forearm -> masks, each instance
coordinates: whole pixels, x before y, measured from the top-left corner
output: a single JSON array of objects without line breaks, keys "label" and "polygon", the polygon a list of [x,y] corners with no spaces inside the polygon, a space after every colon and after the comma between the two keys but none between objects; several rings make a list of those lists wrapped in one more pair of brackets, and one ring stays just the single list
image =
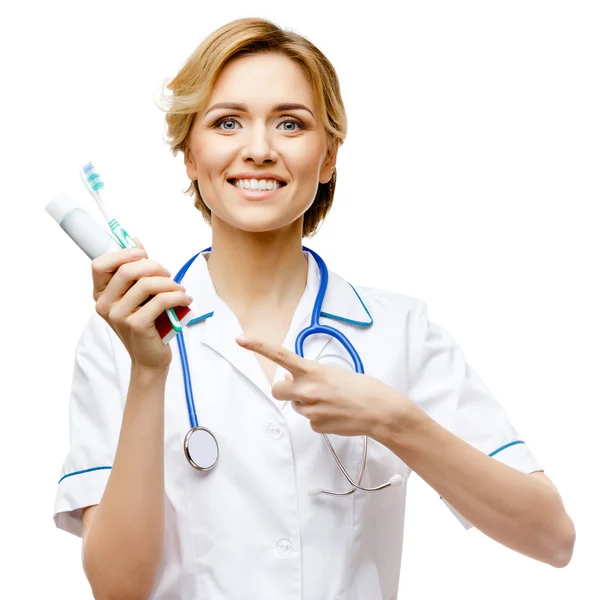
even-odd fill
[{"label": "forearm", "polygon": [[84,569],[96,598],[146,599],[153,588],[163,550],[164,530],[164,398],[166,375],[136,369],[132,365],[130,382],[115,459],[104,493],[84,542],[83,553]]},{"label": "forearm", "polygon": [[[559,494],[551,485],[510,467],[476,449],[444,428],[411,403],[411,407],[401,415],[386,419],[375,427],[372,437],[389,448],[432,487],[468,521],[491,538],[516,551],[554,566],[563,566],[569,561],[573,543],[573,525],[565,511]],[[403,404],[392,401],[390,406]]]}]

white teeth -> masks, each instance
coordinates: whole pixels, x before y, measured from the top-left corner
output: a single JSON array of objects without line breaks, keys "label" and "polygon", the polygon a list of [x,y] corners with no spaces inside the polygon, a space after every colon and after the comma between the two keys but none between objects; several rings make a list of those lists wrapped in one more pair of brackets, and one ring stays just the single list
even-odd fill
[{"label": "white teeth", "polygon": [[278,188],[284,184],[282,182],[275,180],[269,180],[263,179],[259,180],[255,179],[234,180],[234,185],[239,188],[243,189],[256,190],[270,190]]}]

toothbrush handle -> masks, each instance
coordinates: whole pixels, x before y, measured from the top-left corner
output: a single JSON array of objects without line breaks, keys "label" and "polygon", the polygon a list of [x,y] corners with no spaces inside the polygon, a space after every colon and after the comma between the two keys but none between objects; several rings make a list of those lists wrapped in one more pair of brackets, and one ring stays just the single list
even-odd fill
[{"label": "toothbrush handle", "polygon": [[[115,238],[122,248],[136,248],[138,247],[133,239],[123,228],[116,219],[112,219],[108,224]],[[178,333],[182,331],[182,325],[174,309],[169,307],[166,312],[166,313],[172,329]]]},{"label": "toothbrush handle", "polygon": [[118,222],[115,218],[107,222],[113,234],[122,248],[138,248],[134,241]]}]

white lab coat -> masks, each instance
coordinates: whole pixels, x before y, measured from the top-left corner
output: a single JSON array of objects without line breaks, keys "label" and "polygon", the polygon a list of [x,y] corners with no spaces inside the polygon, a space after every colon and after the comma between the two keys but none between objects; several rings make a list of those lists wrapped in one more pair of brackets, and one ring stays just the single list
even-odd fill
[{"label": "white lab coat", "polygon": [[[165,547],[152,600],[393,600],[397,599],[407,483],[370,494],[358,492],[346,497],[309,496],[307,490],[314,485],[338,491],[349,488],[321,438],[291,405],[272,398],[269,384],[255,355],[234,342],[242,330],[235,316],[215,292],[204,257],[199,254],[182,282],[194,300],[191,306],[198,318],[184,330],[199,425],[207,426],[219,440],[220,458],[214,470],[204,474],[193,469],[184,458],[183,439],[190,428],[177,343],[172,341],[173,356],[165,391]],[[381,380],[414,402],[439,423],[481,451],[527,474],[542,469],[488,389],[471,368],[453,338],[442,328],[428,321],[426,304],[418,298],[350,284],[331,271],[321,321],[341,330],[360,353],[366,373]],[[58,485],[54,513],[56,526],[81,537],[81,507],[99,504],[113,463],[129,381],[130,357],[113,331],[94,312],[77,345],[70,403],[71,445]],[[389,449],[370,439],[368,460],[363,486],[379,485],[398,472],[406,482],[411,470]],[[305,251],[309,266],[307,286],[283,345],[293,351],[296,334],[308,325],[320,278],[315,259]],[[351,361],[337,340],[320,335],[307,338],[305,357],[353,370]],[[346,468],[357,478],[362,451],[361,438],[329,436]],[[285,371],[278,366],[274,381],[283,380]]]}]

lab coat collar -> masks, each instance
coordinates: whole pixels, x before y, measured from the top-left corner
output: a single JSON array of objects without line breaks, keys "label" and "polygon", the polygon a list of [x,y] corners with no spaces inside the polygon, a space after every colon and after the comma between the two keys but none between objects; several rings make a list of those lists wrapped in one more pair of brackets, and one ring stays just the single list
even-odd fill
[{"label": "lab coat collar", "polygon": [[[196,315],[184,330],[190,365],[194,359],[196,344],[201,343],[211,348],[222,356],[259,388],[282,409],[285,404],[272,398],[271,387],[255,355],[237,344],[234,338],[243,333],[240,325],[232,312],[215,291],[205,257],[209,252],[199,254],[189,268],[181,282],[194,299],[190,307]],[[346,330],[346,335],[350,334],[349,329],[370,327],[374,322],[362,298],[349,283],[329,270],[329,280],[321,313],[321,323]],[[317,263],[310,252],[303,251],[309,264],[306,288],[301,298],[283,346],[294,352],[296,335],[309,324],[320,281],[320,275]],[[304,358],[316,361],[324,349],[332,340],[331,336],[319,334],[307,337],[304,346]],[[274,379],[274,383],[284,378],[285,370],[278,365]]]},{"label": "lab coat collar", "polygon": [[[361,327],[370,327],[373,323],[373,319],[362,299],[351,284],[329,269],[329,278],[328,285],[320,316]],[[205,257],[209,257],[210,251],[199,254],[189,268],[181,283],[186,287],[187,293],[194,298],[190,307],[196,316],[187,326],[192,326],[196,323],[201,322],[213,316],[217,305],[221,302],[212,282]],[[309,262],[307,289],[314,302],[320,282],[320,275],[317,263],[310,252],[303,251]]]}]

